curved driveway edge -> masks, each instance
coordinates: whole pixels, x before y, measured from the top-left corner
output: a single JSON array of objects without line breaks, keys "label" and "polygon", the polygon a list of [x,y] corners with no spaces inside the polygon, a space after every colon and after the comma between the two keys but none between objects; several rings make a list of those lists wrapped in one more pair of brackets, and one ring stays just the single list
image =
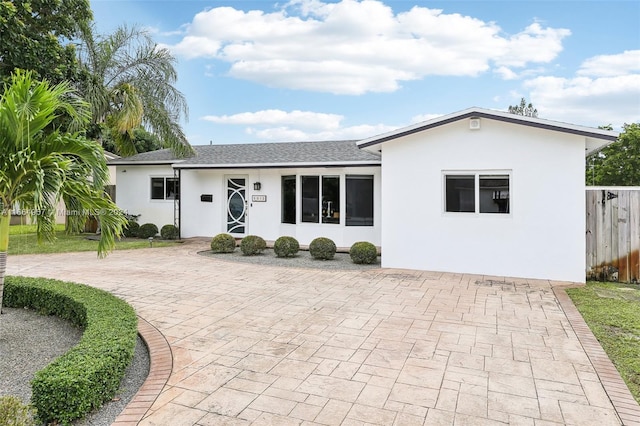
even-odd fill
[{"label": "curved driveway edge", "polygon": [[640,426],[640,406],[633,397],[617,370],[575,306],[565,290],[573,286],[554,287],[554,292],[568,319],[597,373],[608,396],[622,421],[624,426]]},{"label": "curved driveway edge", "polygon": [[173,359],[170,346],[162,333],[141,317],[139,317],[138,328],[138,332],[146,345],[149,353],[150,361],[150,366],[147,378],[133,398],[112,424],[112,426],[133,426],[138,424],[144,417],[158,397],[166,384],[172,371]]},{"label": "curved driveway edge", "polygon": [[126,300],[169,341],[174,368],[157,398],[139,423],[144,426],[275,425],[467,425],[500,426],[621,425],[621,417],[553,289],[568,283],[423,271],[382,269],[350,270],[303,269],[252,265],[198,256],[195,252],[207,249],[208,242],[195,240],[176,247],[113,252],[106,259],[97,259],[95,253],[11,256],[7,271],[14,275],[41,276],[85,283],[106,290]]}]

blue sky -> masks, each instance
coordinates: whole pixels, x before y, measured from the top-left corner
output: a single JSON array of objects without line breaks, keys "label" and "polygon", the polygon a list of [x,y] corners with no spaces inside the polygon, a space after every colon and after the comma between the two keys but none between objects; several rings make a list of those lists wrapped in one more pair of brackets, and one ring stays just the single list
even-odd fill
[{"label": "blue sky", "polygon": [[640,2],[636,0],[614,1],[527,1],[305,0],[261,1],[91,0],[97,31],[107,33],[122,24],[144,26],[161,46],[170,49],[177,59],[178,87],[187,98],[190,118],[183,128],[192,145],[280,141],[360,139],[473,106],[501,110],[519,102],[522,96],[533,103],[542,118],[590,126],[612,124],[617,130],[625,123],[640,122]]}]

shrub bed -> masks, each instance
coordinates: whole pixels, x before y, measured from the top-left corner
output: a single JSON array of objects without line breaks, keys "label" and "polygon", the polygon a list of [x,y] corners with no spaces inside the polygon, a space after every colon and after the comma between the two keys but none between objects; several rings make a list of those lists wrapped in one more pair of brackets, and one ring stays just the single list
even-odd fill
[{"label": "shrub bed", "polygon": [[349,253],[352,260],[354,264],[371,264],[375,262],[377,258],[377,249],[372,243],[368,242],[355,242],[351,247]]},{"label": "shrub bed", "polygon": [[277,257],[293,257],[298,253],[299,249],[299,243],[294,237],[286,236],[280,236],[275,242],[273,248],[275,253]]},{"label": "shrub bed", "polygon": [[113,398],[133,357],[137,336],[137,317],[133,308],[124,301],[104,291],[80,284],[40,278],[6,277],[4,295],[4,305],[8,307],[29,307],[45,315],[54,315],[67,320],[84,329],[83,336],[77,345],[36,374],[32,382],[32,403],[36,409],[39,419],[46,424],[53,422],[68,424],[73,420],[79,418]]},{"label": "shrub bed", "polygon": [[214,253],[231,253],[235,251],[236,245],[236,240],[231,234],[222,233],[213,237],[210,245],[211,249]]},{"label": "shrub bed", "polygon": [[139,238],[148,238],[156,236],[158,233],[158,229],[156,225],[152,223],[146,223],[142,225],[139,228],[137,233]]},{"label": "shrub bed", "polygon": [[160,231],[160,234],[163,239],[172,240],[176,240],[179,236],[179,231],[177,227],[175,225],[171,224],[167,224],[162,227]]},{"label": "shrub bed", "polygon": [[254,235],[248,235],[242,239],[240,246],[241,250],[243,254],[248,256],[255,255],[262,253],[266,247],[266,243],[264,239],[258,236]]},{"label": "shrub bed", "polygon": [[323,237],[318,237],[311,242],[309,246],[309,251],[312,257],[316,259],[325,260],[330,260],[334,258],[337,248],[335,244],[331,239]]}]

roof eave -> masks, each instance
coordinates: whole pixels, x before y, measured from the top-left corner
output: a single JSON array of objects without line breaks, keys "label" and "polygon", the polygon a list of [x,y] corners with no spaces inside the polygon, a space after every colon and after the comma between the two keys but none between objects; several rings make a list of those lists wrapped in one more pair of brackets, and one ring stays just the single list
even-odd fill
[{"label": "roof eave", "polygon": [[121,166],[144,165],[171,165],[181,162],[185,160],[154,160],[138,161],[132,160],[134,161],[128,161],[119,160],[115,161],[111,161],[107,163],[110,166]]},{"label": "roof eave", "polygon": [[177,169],[239,169],[274,168],[307,168],[316,167],[320,168],[325,167],[357,167],[370,166],[374,167],[382,165],[380,160],[372,160],[370,161],[346,161],[324,162],[295,162],[273,163],[245,163],[223,164],[208,164],[204,163],[200,164],[174,164],[173,167]]},{"label": "roof eave", "polygon": [[357,143],[359,148],[364,148],[369,147],[426,130],[469,118],[486,118],[504,122],[517,124],[554,131],[579,135],[589,138],[603,140],[609,142],[615,141],[619,135],[617,132],[592,128],[547,120],[543,119],[522,116],[505,112],[489,110],[477,108],[471,108],[458,112],[440,117],[363,140]]}]

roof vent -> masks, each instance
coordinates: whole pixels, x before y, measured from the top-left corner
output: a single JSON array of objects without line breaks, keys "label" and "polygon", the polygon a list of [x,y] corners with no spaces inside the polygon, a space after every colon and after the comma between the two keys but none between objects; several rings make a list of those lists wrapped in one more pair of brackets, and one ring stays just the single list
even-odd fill
[{"label": "roof vent", "polygon": [[469,129],[472,130],[478,130],[481,128],[480,119],[481,118],[474,117],[469,119]]}]

